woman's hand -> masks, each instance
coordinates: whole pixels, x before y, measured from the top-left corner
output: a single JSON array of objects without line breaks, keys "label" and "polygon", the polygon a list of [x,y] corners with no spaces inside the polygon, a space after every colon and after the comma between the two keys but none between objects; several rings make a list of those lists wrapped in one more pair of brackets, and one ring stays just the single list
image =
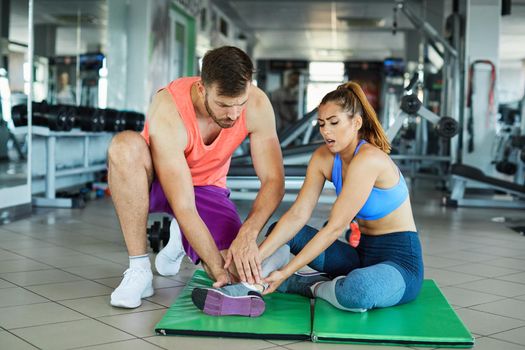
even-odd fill
[{"label": "woman's hand", "polygon": [[263,280],[263,282],[268,284],[268,285],[267,289],[263,292],[263,295],[269,294],[275,291],[289,276],[288,274],[281,270],[277,270],[273,272],[268,276],[268,277]]}]

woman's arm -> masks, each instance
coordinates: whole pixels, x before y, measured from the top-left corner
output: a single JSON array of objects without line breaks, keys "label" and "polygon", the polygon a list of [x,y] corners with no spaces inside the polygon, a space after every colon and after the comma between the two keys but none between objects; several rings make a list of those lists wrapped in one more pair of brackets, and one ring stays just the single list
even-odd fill
[{"label": "woman's arm", "polygon": [[305,180],[303,184],[296,200],[292,206],[280,219],[269,236],[265,240],[259,248],[259,252],[261,261],[265,259],[275,252],[274,251],[294,237],[297,233],[308,221],[316,205],[325,182],[325,176],[323,172],[323,163],[326,163],[326,153],[324,156],[322,147],[315,151],[309,163],[306,174]]},{"label": "woman's arm", "polygon": [[294,259],[293,259],[280,271],[278,279],[274,280],[271,275],[265,280],[271,284],[266,293],[270,293],[276,289],[285,279],[309,263],[317,257],[335,241],[365,203],[383,166],[382,161],[383,157],[378,157],[374,154],[369,152],[360,152],[350,164],[343,183],[342,191],[332,208],[327,225],[318,232]]}]

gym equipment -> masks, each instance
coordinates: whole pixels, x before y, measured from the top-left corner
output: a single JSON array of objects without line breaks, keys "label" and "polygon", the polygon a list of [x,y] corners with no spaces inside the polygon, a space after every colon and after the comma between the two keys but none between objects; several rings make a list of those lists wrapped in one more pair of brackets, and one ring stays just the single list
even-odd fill
[{"label": "gym equipment", "polygon": [[434,124],[438,135],[444,138],[451,138],[458,134],[459,130],[459,125],[457,121],[450,117],[440,117],[435,114],[423,106],[421,102],[414,94],[410,95],[406,95],[401,99],[400,110],[393,124],[386,132],[387,138],[391,142],[398,133],[406,119],[410,116],[414,116],[418,115],[426,119],[433,124]]},{"label": "gym equipment", "polygon": [[[230,199],[238,200],[253,200],[256,196],[260,187],[260,182],[253,168],[245,165],[231,165],[229,171],[227,179],[227,186],[231,191]],[[307,165],[286,165],[284,169],[285,171],[285,186],[286,192],[282,201],[294,201],[297,195],[297,191],[302,187],[306,173]],[[332,204],[336,200],[335,192],[332,185],[325,183],[324,189],[320,197],[318,202]],[[296,193],[289,193],[293,191]]]},{"label": "gym equipment", "polygon": [[303,145],[310,143],[315,135],[314,130],[317,124],[318,109],[316,108],[311,111],[295,122],[295,123],[279,133],[278,137],[279,137],[281,148],[285,148],[301,137],[300,144]]},{"label": "gym equipment", "polygon": [[473,111],[472,98],[474,91],[474,86],[473,82],[475,69],[476,66],[482,64],[489,65],[491,69],[491,82],[488,101],[489,105],[487,112],[487,118],[490,118],[490,116],[493,112],[494,102],[494,94],[496,75],[496,68],[493,62],[489,60],[476,60],[470,64],[469,73],[469,77],[466,108],[469,108],[469,115],[467,121],[468,142],[467,151],[471,154],[474,150],[474,118]]},{"label": "gym equipment", "polygon": [[397,58],[386,58],[383,62],[383,82],[381,85],[381,102],[383,107],[380,110],[378,116],[380,119],[382,125],[385,129],[390,125],[390,121],[394,118],[397,112],[399,104],[399,98],[404,95],[404,91],[411,90],[414,85],[419,79],[419,75],[416,71],[413,76],[408,87],[404,88],[404,82],[405,64],[404,60]]},{"label": "gym equipment", "polygon": [[145,119],[144,114],[130,111],[120,111],[112,109],[101,109],[89,107],[77,107],[77,125],[81,130],[98,132],[106,130],[119,132],[117,131],[127,130],[142,131]]},{"label": "gym equipment", "polygon": [[[432,25],[410,9],[410,2],[403,0],[397,0],[394,9],[394,34],[397,24],[397,11],[401,12],[426,39],[424,43],[432,47],[435,52],[443,61],[442,68],[442,89],[440,114],[452,116],[457,120],[460,127],[463,128],[464,122],[464,110],[463,106],[464,84],[464,73],[462,67],[464,64],[464,50],[460,49],[464,46],[465,38],[464,30],[465,26],[465,21],[459,13],[455,5],[451,15],[447,18],[446,25],[446,37],[442,36]],[[463,132],[461,131],[458,136],[458,146],[456,152],[456,158],[460,163],[462,158]]]},{"label": "gym equipment", "polygon": [[10,138],[10,133],[8,128],[8,124],[1,118],[1,112],[0,115],[0,162],[9,160],[8,147],[8,142]]},{"label": "gym equipment", "polygon": [[[304,168],[308,163],[310,159],[313,152],[319,147],[325,143],[323,142],[319,142],[317,143],[312,143],[304,145],[295,146],[291,146],[282,150],[283,161],[286,169],[289,166],[301,165]],[[243,165],[251,165],[252,163],[251,154],[243,154],[245,155],[236,156],[232,158],[231,162],[232,166]],[[297,170],[290,170],[294,167],[290,167],[288,172],[294,172]],[[235,168],[234,172],[242,171]]]},{"label": "gym equipment", "polygon": [[510,228],[516,232],[518,232],[520,235],[525,236],[525,226],[511,226]]},{"label": "gym equipment", "polygon": [[174,303],[155,327],[156,334],[165,335],[181,335],[233,337],[238,338],[267,339],[296,340],[305,340],[310,338],[311,326],[310,300],[300,295],[273,293],[263,298],[266,304],[266,310],[260,317],[250,318],[239,316],[210,316],[195,307],[191,299],[191,292],[196,287],[209,287],[213,284],[204,271],[198,269]]},{"label": "gym equipment", "polygon": [[99,132],[105,130],[106,122],[104,110],[90,107],[79,106],[76,110],[77,115],[76,122],[76,126],[84,131],[88,131]]},{"label": "gym equipment", "polygon": [[108,131],[115,132],[119,132],[125,130],[126,122],[124,118],[124,114],[117,110],[113,109],[105,109],[104,111],[106,119],[106,126],[105,130]]},{"label": "gym equipment", "polygon": [[[33,206],[70,208],[76,206],[70,198],[58,198],[56,194],[57,190],[75,187],[96,180],[96,173],[107,170],[107,148],[114,134],[103,132],[87,132],[76,129],[68,131],[52,131],[48,127],[32,126],[32,179],[31,193],[35,195],[44,193],[44,196],[33,197]],[[12,130],[15,135],[24,135],[28,132],[27,127],[19,127]]]},{"label": "gym equipment", "polygon": [[152,225],[147,229],[147,234],[148,240],[152,249],[154,253],[158,253],[160,251],[161,241],[164,248],[167,244],[170,236],[170,227],[171,219],[167,217],[163,217],[162,222],[162,227],[160,221],[154,221]]},{"label": "gym equipment", "polygon": [[[433,175],[433,179],[439,181],[446,176],[445,173],[451,158],[448,151],[451,138],[459,133],[459,123],[454,119],[450,117],[440,117],[422,105],[421,101],[413,94],[402,96],[400,104],[400,108],[390,127],[386,131],[386,135],[391,144],[405,123],[409,118],[416,121],[415,117],[419,116],[427,120],[434,125],[435,135],[439,136],[442,141],[438,154],[428,154],[428,138],[424,131],[427,127],[427,123],[411,123],[417,127],[413,131],[415,140],[415,144],[405,142],[408,134],[406,131],[399,139],[400,145],[397,151],[402,154],[391,155],[391,159],[398,160],[398,166],[408,165],[408,167],[402,170],[406,176],[412,177],[419,176],[432,176],[420,171],[424,164],[432,165],[437,172],[437,178]],[[422,137],[416,137],[416,134]]]},{"label": "gym equipment", "polygon": [[[68,131],[73,128],[75,120],[75,107],[66,105],[50,105],[45,102],[38,103],[33,101],[32,105],[33,119],[33,125],[48,127],[51,131]],[[27,126],[27,105],[24,104],[20,105],[12,106],[12,119],[15,126]]]},{"label": "gym equipment", "polygon": [[416,300],[406,304],[380,309],[374,309],[364,313],[354,313],[337,309],[324,300],[316,299],[314,311],[314,318],[312,334],[312,341],[319,342],[394,345],[411,346],[447,347],[470,348],[474,345],[474,339],[441,292],[433,280],[425,280],[420,293]]},{"label": "gym equipment", "polygon": [[144,127],[145,116],[141,113],[129,111],[125,111],[121,112],[123,114],[123,118],[125,122],[125,130],[127,130],[142,131]]},{"label": "gym equipment", "polygon": [[[459,206],[482,207],[511,208],[525,208],[525,186],[503,180],[485,175],[480,169],[462,164],[453,164],[451,168],[452,180],[450,196],[444,197],[442,202],[446,205],[455,207]],[[489,186],[492,191],[496,190],[507,194],[513,200],[504,200],[493,198],[465,198],[467,194],[466,189],[468,180],[482,186]]]},{"label": "gym equipment", "polygon": [[194,306],[191,300],[191,291],[196,287],[210,287],[212,283],[204,271],[198,270],[173,304],[155,327],[157,334],[172,335],[215,336],[260,339],[277,339],[300,340],[310,339],[315,342],[358,343],[421,346],[471,348],[474,343],[473,337],[456,314],[433,280],[425,280],[420,294],[416,300],[406,304],[388,308],[371,310],[365,313],[355,313],[339,310],[323,300],[316,299],[312,326],[310,300],[300,295],[279,293],[273,293],[264,297],[266,309],[262,316],[254,318],[239,316],[209,316]]},{"label": "gym equipment", "polygon": [[525,146],[525,135],[522,135],[521,128],[517,124],[521,117],[517,108],[512,108],[508,105],[500,105],[498,109],[501,116],[498,121],[499,127],[497,129],[496,136],[493,142],[492,153],[492,162],[498,172],[508,175],[515,175],[514,183],[522,184],[524,182],[522,169],[524,165],[522,159],[522,151]]}]

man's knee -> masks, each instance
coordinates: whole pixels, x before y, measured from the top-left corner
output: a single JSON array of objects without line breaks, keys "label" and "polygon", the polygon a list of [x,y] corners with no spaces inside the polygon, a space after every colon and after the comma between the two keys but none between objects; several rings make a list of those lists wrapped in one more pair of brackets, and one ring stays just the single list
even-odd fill
[{"label": "man's knee", "polygon": [[110,143],[108,150],[108,163],[110,167],[119,166],[124,166],[128,169],[131,167],[139,165],[143,165],[148,168],[152,166],[151,157],[148,146],[144,139],[140,135],[139,133],[131,131],[123,131],[115,136]]}]

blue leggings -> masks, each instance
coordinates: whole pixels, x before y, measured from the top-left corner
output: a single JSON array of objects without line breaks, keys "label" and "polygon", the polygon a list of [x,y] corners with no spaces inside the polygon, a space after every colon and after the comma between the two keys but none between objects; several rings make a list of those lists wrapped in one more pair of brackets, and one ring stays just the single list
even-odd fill
[{"label": "blue leggings", "polygon": [[[337,240],[308,265],[316,270],[327,273],[330,277],[335,278],[341,276],[335,283],[335,296],[339,304],[345,308],[352,309],[368,309],[392,306],[409,302],[416,298],[422,285],[424,272],[421,247],[417,232],[398,232],[376,236],[362,235],[358,248],[351,247],[348,243]],[[294,238],[287,243],[290,247],[290,252],[297,255],[314,236],[319,230],[309,226],[304,226]]]}]

